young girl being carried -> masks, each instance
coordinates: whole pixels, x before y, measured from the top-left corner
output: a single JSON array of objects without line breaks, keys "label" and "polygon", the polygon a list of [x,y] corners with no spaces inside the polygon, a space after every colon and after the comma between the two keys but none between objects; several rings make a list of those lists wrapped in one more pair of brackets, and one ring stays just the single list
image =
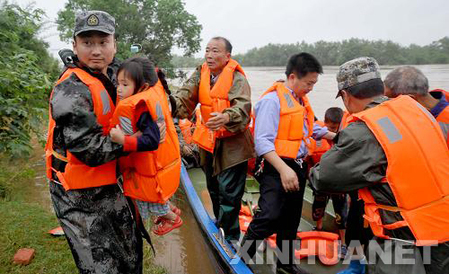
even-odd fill
[{"label": "young girl being carried", "polygon": [[[114,113],[110,134],[113,141],[124,145],[124,152],[131,152],[128,156],[121,157],[119,161],[119,167],[123,177],[123,186],[125,195],[134,199],[143,218],[147,219],[150,213],[157,216],[156,224],[153,228],[153,232],[158,235],[163,235],[182,225],[182,220],[179,216],[180,210],[172,205],[168,200],[176,191],[179,185],[181,163],[179,143],[171,115],[164,87],[160,80],[153,64],[149,59],[141,57],[135,57],[127,60],[120,66],[117,73],[119,102]],[[166,79],[160,79],[165,83]]]}]

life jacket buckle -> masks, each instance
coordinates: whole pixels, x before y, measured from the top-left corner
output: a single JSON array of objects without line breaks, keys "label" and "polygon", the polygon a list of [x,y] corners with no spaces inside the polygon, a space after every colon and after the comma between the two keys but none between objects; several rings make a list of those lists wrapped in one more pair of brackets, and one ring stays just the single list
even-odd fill
[{"label": "life jacket buckle", "polygon": [[258,176],[263,173],[264,161],[266,159],[262,159],[259,165],[259,167],[255,173],[254,172],[254,176]]},{"label": "life jacket buckle", "polygon": [[303,167],[303,159],[302,158],[298,158],[294,160],[302,169]]},{"label": "life jacket buckle", "polygon": [[124,179],[122,173],[121,175],[117,177],[117,184],[119,187],[122,193],[124,193],[123,185]]}]

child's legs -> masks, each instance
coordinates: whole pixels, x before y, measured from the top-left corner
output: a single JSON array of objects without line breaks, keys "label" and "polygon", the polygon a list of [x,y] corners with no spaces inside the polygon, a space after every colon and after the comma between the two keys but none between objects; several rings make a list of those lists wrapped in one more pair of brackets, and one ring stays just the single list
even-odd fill
[{"label": "child's legs", "polygon": [[312,206],[312,216],[313,220],[317,222],[316,226],[317,230],[321,230],[322,228],[322,219],[325,213],[325,209],[328,201],[328,197],[327,195],[323,195],[315,194],[314,199]]},{"label": "child's legs", "polygon": [[[159,204],[161,203],[153,203],[136,200],[137,203],[142,216],[142,218],[147,219],[149,216],[149,214],[156,215],[154,216],[165,218],[172,220],[176,219],[176,215],[171,211],[169,203]],[[145,210],[145,213],[141,212]],[[142,208],[143,210],[140,209]]]},{"label": "child's legs", "polygon": [[335,214],[336,214],[336,219],[335,221],[337,225],[339,230],[339,234],[343,245],[346,241],[345,236],[347,220],[348,213],[347,196],[346,194],[333,194],[335,195],[331,195],[333,205]]}]

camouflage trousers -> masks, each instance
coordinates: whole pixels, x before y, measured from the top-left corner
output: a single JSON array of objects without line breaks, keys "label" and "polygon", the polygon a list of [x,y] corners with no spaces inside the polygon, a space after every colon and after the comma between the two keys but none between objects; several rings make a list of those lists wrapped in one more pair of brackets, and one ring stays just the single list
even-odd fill
[{"label": "camouflage trousers", "polygon": [[112,185],[86,189],[67,191],[60,185],[50,181],[50,191],[56,215],[60,222],[73,255],[76,265],[81,273],[142,273],[142,237],[133,219],[125,197],[117,185]]}]

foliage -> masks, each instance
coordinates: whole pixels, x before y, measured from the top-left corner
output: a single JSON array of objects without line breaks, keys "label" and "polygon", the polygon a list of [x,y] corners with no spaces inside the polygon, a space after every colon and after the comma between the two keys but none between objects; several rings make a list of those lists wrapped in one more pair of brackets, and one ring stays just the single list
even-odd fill
[{"label": "foliage", "polygon": [[284,66],[290,56],[299,52],[307,52],[313,54],[324,65],[339,65],[354,58],[365,56],[369,56],[373,57],[382,65],[392,65],[411,64],[415,65],[424,64],[449,64],[449,37],[445,37],[426,46],[412,45],[405,47],[391,41],[372,41],[354,38],[337,42],[331,42],[321,41],[311,44],[304,42],[292,44],[269,44],[263,47],[251,49],[244,54],[240,54],[234,55],[234,58],[242,64],[248,66]]},{"label": "foliage", "polygon": [[42,138],[42,122],[46,115],[48,94],[51,87],[51,81],[56,79],[59,70],[57,61],[47,53],[48,44],[37,37],[45,16],[42,10],[30,7],[23,9],[16,5],[5,2],[0,2],[0,46],[1,50],[0,55],[0,153],[6,153],[13,156],[21,156],[26,155],[31,151],[30,142],[32,133],[36,133]]},{"label": "foliage", "polygon": [[58,13],[58,17],[57,21],[61,39],[67,41],[72,40],[75,17],[76,12],[88,10],[103,10],[115,17],[116,21],[117,44],[118,48],[117,57],[123,59],[130,57],[130,45],[136,43],[141,44],[143,53],[150,56],[157,62],[160,67],[167,68],[173,68],[170,62],[172,57],[171,50],[175,47],[183,49],[186,56],[189,56],[196,52],[200,49],[200,33],[202,28],[194,15],[188,13],[184,7],[184,3],[180,0],[69,0],[64,9]]},{"label": "foliage", "polygon": [[202,58],[196,58],[192,56],[184,56],[174,55],[172,58],[171,62],[174,67],[177,68],[187,68],[196,67],[200,65],[204,62],[204,59]]}]

